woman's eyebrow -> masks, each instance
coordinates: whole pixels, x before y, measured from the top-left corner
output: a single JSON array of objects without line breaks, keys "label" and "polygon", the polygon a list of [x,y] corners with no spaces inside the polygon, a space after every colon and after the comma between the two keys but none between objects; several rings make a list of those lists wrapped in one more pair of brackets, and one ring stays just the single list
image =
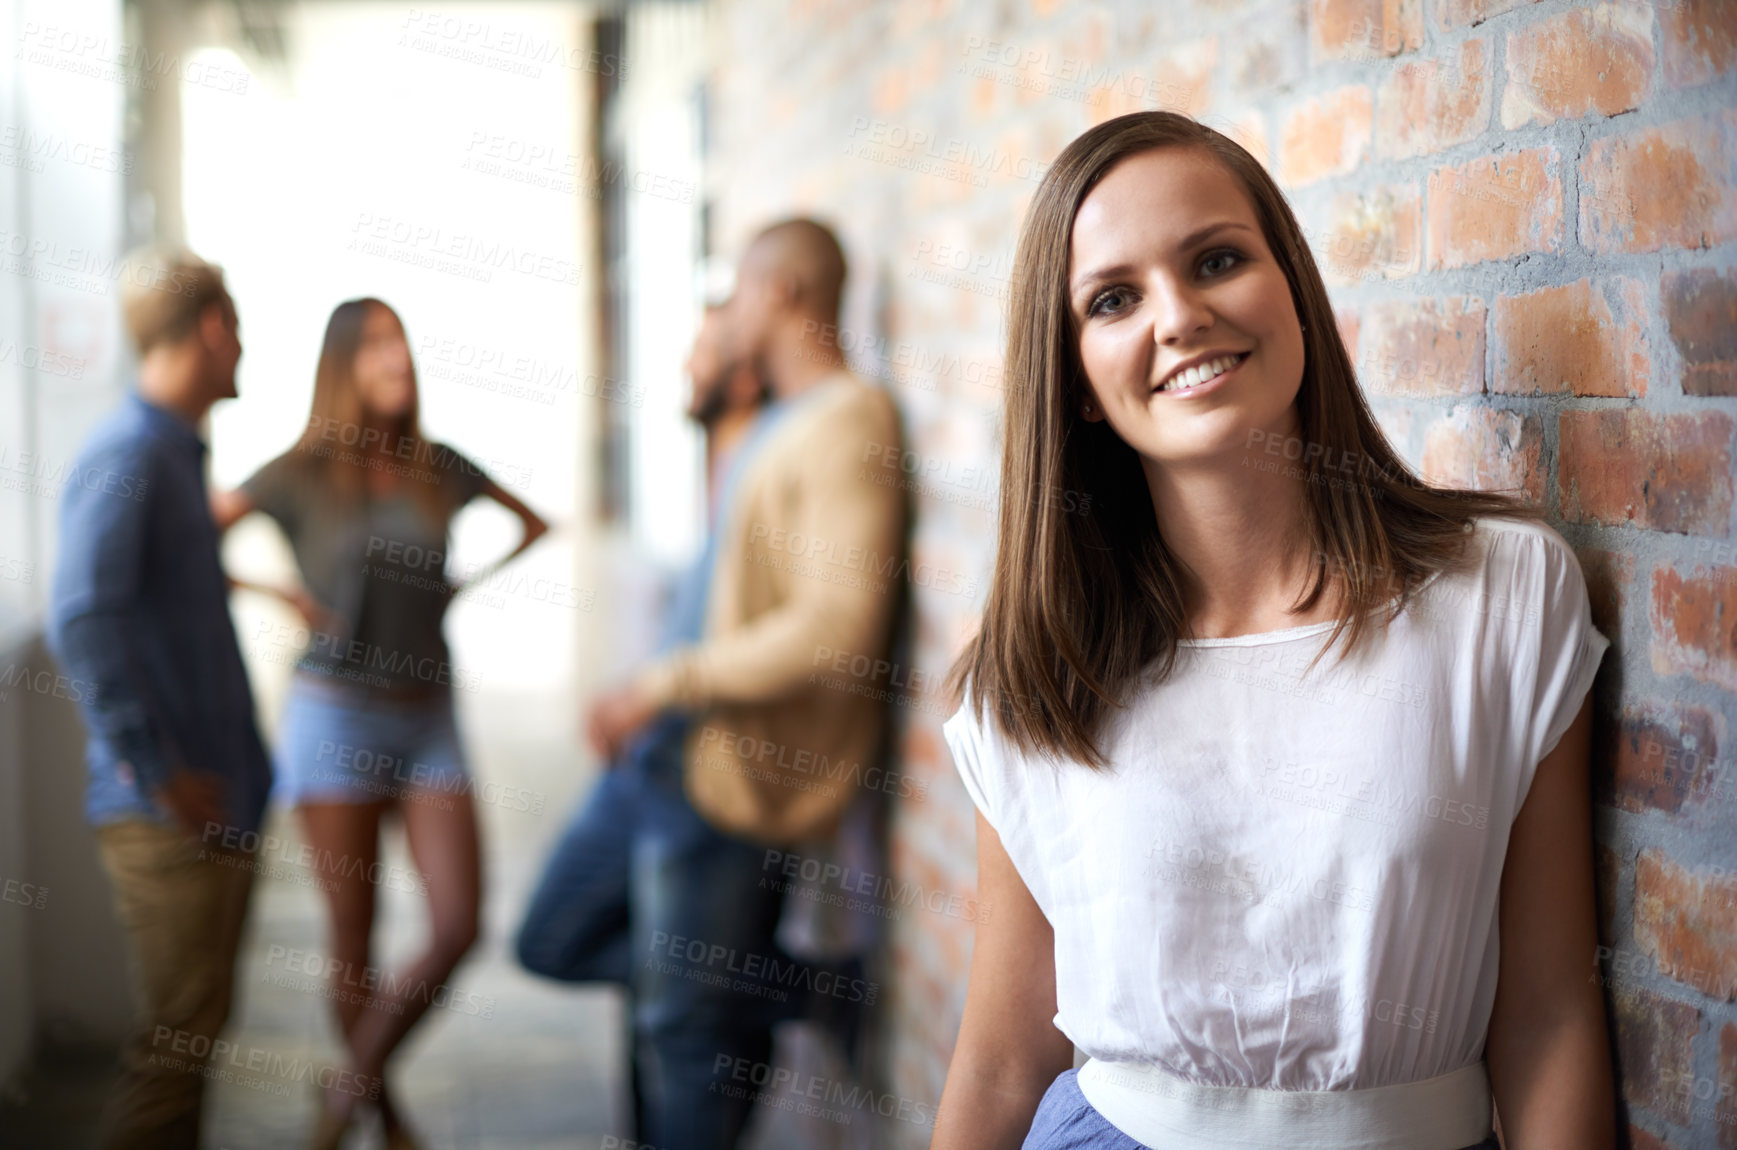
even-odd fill
[{"label": "woman's eyebrow", "polygon": [[[1186,250],[1222,230],[1238,229],[1253,232],[1254,228],[1242,222],[1230,220],[1222,220],[1207,225],[1192,232],[1178,243],[1177,250]],[[1076,295],[1100,282],[1128,274],[1132,269],[1130,265],[1123,263],[1096,269],[1080,277],[1074,282],[1071,294]]]}]

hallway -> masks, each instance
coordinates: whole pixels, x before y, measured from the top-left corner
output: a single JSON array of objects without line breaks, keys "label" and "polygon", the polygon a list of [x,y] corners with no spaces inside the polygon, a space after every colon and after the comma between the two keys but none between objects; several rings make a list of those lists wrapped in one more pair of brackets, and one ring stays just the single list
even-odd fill
[{"label": "hallway", "polygon": [[[511,955],[520,915],[554,839],[595,778],[574,743],[575,706],[569,701],[500,690],[461,700],[461,721],[476,780],[478,806],[484,840],[485,887],[482,936],[448,988],[429,992],[435,1004],[403,1048],[389,1077],[426,1150],[627,1150],[635,1145],[627,1115],[623,997],[611,987],[561,987],[524,972]],[[313,1079],[342,1067],[323,978],[312,973],[325,954],[324,909],[310,869],[296,862],[303,843],[287,810],[273,808],[263,835],[275,836],[263,850],[237,973],[235,1005],[224,1038],[230,1050],[215,1061],[230,1073],[208,1087],[205,1150],[303,1150],[315,1119]],[[51,1051],[25,1081],[28,1103],[6,1111],[0,1146],[10,1150],[79,1150],[94,1143],[95,1120],[114,1078],[114,1064],[104,1053]],[[383,833],[379,914],[374,937],[383,978],[399,968],[423,937],[423,897],[416,892],[404,836],[396,826]],[[861,1111],[840,1124],[766,1107],[749,1134],[749,1150],[845,1150],[885,1144],[886,1124]],[[780,1030],[774,1066],[811,1066],[837,1073],[836,1057],[820,1038],[799,1027]],[[350,1150],[380,1150],[384,1142],[376,1123],[346,1143]]]}]

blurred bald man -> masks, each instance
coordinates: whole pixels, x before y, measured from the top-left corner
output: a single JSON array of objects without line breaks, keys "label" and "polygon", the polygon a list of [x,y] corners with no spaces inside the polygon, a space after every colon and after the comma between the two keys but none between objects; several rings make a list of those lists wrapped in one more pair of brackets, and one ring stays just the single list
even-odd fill
[{"label": "blurred bald man", "polygon": [[[518,959],[531,972],[564,982],[612,982],[628,988],[635,1022],[629,1074],[637,1135],[649,1147],[651,1130],[672,1130],[670,1114],[691,1115],[690,1092],[671,1088],[668,1075],[642,1041],[643,1021],[686,1017],[694,1007],[682,995],[691,985],[662,979],[642,961],[649,938],[661,935],[695,936],[716,933],[713,923],[732,909],[708,903],[709,891],[695,891],[680,868],[644,866],[643,860],[676,857],[703,863],[705,853],[694,846],[722,838],[695,812],[683,793],[682,767],[689,717],[673,710],[655,717],[603,758],[604,773],[576,810],[547,862],[515,940]],[[685,365],[691,388],[685,413],[705,432],[708,534],[701,554],[677,580],[662,615],[658,649],[665,651],[700,640],[716,542],[716,518],[733,469],[741,464],[771,389],[730,336],[727,306],[707,307]]]},{"label": "blurred bald man", "polygon": [[[907,593],[906,495],[899,483],[876,482],[883,460],[904,458],[898,407],[886,390],[852,373],[840,352],[837,329],[847,261],[833,232],[816,221],[797,217],[769,226],[749,244],[725,318],[729,340],[768,383],[774,400],[756,421],[743,461],[724,491],[701,636],[662,655],[626,685],[598,700],[590,714],[591,740],[610,755],[661,715],[679,713],[691,717],[682,764],[685,795],[708,829],[646,864],[684,875],[687,897],[727,911],[673,948],[654,934],[637,959],[653,970],[654,996],[684,1001],[685,1010],[661,1016],[652,1010],[637,1019],[647,1091],[664,1090],[687,1107],[647,1108],[669,1120],[641,1132],[641,1138],[669,1150],[734,1147],[751,1115],[754,1090],[739,1089],[736,1070],[767,1065],[772,1055],[772,1022],[797,1015],[832,1024],[848,1040],[876,987],[862,978],[861,960],[801,962],[786,955],[776,943],[786,874],[767,860],[828,858],[845,815],[876,799],[890,752],[889,657]],[[840,690],[831,674],[815,675],[839,658],[876,669]],[[684,985],[680,992],[656,995],[659,978]]]}]

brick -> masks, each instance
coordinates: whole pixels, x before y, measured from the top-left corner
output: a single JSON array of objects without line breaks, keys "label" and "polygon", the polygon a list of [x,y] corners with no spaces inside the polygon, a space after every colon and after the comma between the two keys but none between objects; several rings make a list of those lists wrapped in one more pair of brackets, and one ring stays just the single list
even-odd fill
[{"label": "brick", "polygon": [[1623,619],[1628,611],[1629,590],[1633,583],[1636,563],[1632,554],[1594,548],[1577,548],[1575,552],[1581,564],[1587,586],[1591,617],[1595,626],[1616,646],[1620,645]]},{"label": "brick", "polygon": [[1111,84],[1095,87],[1089,91],[1086,102],[1089,124],[1094,125],[1119,116],[1147,109],[1144,85],[1124,84]]},{"label": "brick", "polygon": [[907,728],[901,755],[908,763],[939,767],[945,763],[947,770],[951,770],[952,759],[950,750],[946,747],[938,727],[921,723],[913,723]]},{"label": "brick", "polygon": [[1597,114],[1607,117],[1638,108],[1647,94],[1654,69],[1651,9],[1644,4],[1624,3],[1572,9],[1507,35],[1505,52],[1506,72],[1500,123],[1508,129]]},{"label": "brick", "polygon": [[1313,0],[1310,15],[1310,36],[1312,60],[1317,63],[1332,60],[1372,61],[1418,50],[1423,43],[1422,0]]},{"label": "brick", "polygon": [[1608,946],[1617,935],[1615,929],[1621,912],[1617,905],[1621,876],[1621,859],[1617,852],[1602,843],[1594,842],[1595,885],[1598,910],[1597,932],[1600,944]]},{"label": "brick", "polygon": [[[1021,105],[1052,101],[1055,90],[1084,92],[1083,100],[1093,124],[1128,113],[1150,109],[1164,109],[1203,119],[1211,106],[1213,80],[1219,69],[1219,43],[1215,36],[1180,44],[1158,55],[1149,65],[1143,62],[1132,65],[1113,64],[1106,61],[1076,79],[1038,77],[1021,94]],[[1072,127],[1063,143],[1078,132]]]},{"label": "brick", "polygon": [[1366,307],[1362,320],[1363,359],[1359,362],[1360,375],[1371,389],[1382,394],[1416,396],[1460,396],[1481,394],[1484,388],[1485,302],[1472,296],[1441,299],[1382,300]]},{"label": "brick", "polygon": [[1659,18],[1665,83],[1673,89],[1703,84],[1730,72],[1737,61],[1737,7],[1728,0],[1674,0],[1671,4],[1660,7]]},{"label": "brick", "polygon": [[1553,253],[1563,251],[1564,213],[1559,153],[1552,146],[1539,149],[1486,156],[1456,167],[1440,168],[1431,173],[1428,184],[1427,267],[1431,270],[1449,269],[1531,253]]},{"label": "brick", "polygon": [[[1645,330],[1647,315],[1642,284],[1633,279],[1617,278],[1595,285],[1585,277],[1577,282],[1517,296],[1499,296],[1491,313],[1491,337],[1495,352],[1490,391],[1509,394],[1570,393],[1582,396],[1645,396],[1651,369]],[[1614,315],[1607,301],[1612,295],[1620,302]]]},{"label": "brick", "polygon": [[1354,365],[1359,361],[1359,353],[1362,323],[1361,316],[1357,311],[1349,308],[1335,308],[1335,325],[1348,357]]},{"label": "brick", "polygon": [[972,122],[980,124],[996,117],[1005,89],[989,74],[973,76],[969,104]]},{"label": "brick", "polygon": [[1264,167],[1270,167],[1270,157],[1265,119],[1257,109],[1247,109],[1228,116],[1223,115],[1203,117],[1202,121],[1228,137],[1246,150]]},{"label": "brick", "polygon": [[1155,94],[1158,108],[1182,113],[1200,119],[1211,109],[1212,80],[1219,68],[1219,46],[1217,37],[1209,37],[1180,46],[1160,57],[1150,86]]},{"label": "brick", "polygon": [[1737,238],[1737,196],[1731,152],[1725,142],[1728,132],[1737,131],[1737,112],[1725,110],[1719,114],[1643,128],[1591,142],[1580,165],[1579,239],[1582,247],[1594,254],[1650,252],[1670,247],[1690,249],[1710,248]]},{"label": "brick", "polygon": [[893,65],[880,70],[873,84],[873,108],[876,115],[882,117],[898,116],[904,114],[909,105],[911,88],[905,67],[901,65]]},{"label": "brick", "polygon": [[1373,121],[1372,91],[1366,86],[1349,86],[1328,92],[1293,109],[1283,121],[1279,151],[1279,180],[1293,187],[1353,171],[1369,151]]},{"label": "brick", "polygon": [[1401,65],[1381,85],[1376,96],[1375,152],[1382,158],[1403,158],[1438,152],[1473,139],[1491,123],[1492,89],[1488,42],[1476,39],[1463,42],[1451,66],[1438,59]]},{"label": "brick", "polygon": [[[1058,73],[1063,60],[1069,58],[1069,53],[1052,38],[1035,37],[1028,42],[1022,40],[1021,50],[1030,53],[1032,57],[1008,68],[1008,78],[1012,85],[1015,103],[1018,108],[1029,109],[1053,99],[1052,93],[1055,89],[1073,86]],[[1090,62],[1082,61],[1088,68]]]},{"label": "brick", "polygon": [[1666,565],[1654,570],[1650,608],[1652,631],[1650,654],[1653,669],[1660,674],[1687,674],[1730,691],[1737,691],[1737,607],[1737,568],[1696,567],[1687,578]]},{"label": "brick", "polygon": [[1657,415],[1631,407],[1595,411],[1564,411],[1559,417],[1559,450],[1558,479],[1563,517],[1573,522],[1608,525],[1632,525],[1646,530],[1726,536],[1733,499],[1730,444],[1733,420],[1722,412],[1699,415]]},{"label": "brick", "polygon": [[1329,207],[1329,223],[1324,233],[1312,232],[1309,238],[1324,279],[1331,285],[1348,285],[1371,279],[1397,279],[1416,274],[1422,266],[1422,214],[1421,191],[1416,183],[1351,189],[1336,193]]},{"label": "brick", "polygon": [[1540,503],[1544,496],[1544,472],[1542,466],[1542,426],[1540,418],[1481,406],[1460,406],[1436,421],[1426,430],[1421,472],[1432,483],[1484,490],[1516,491],[1524,498]]},{"label": "brick", "polygon": [[1258,16],[1226,43],[1226,69],[1231,89],[1238,98],[1248,100],[1288,91],[1307,74],[1307,8],[1303,0],[1287,0]]},{"label": "brick", "polygon": [[1664,315],[1671,339],[1683,362],[1681,385],[1684,394],[1707,396],[1737,396],[1737,275],[1704,267],[1665,273],[1660,285]]},{"label": "brick", "polygon": [[1631,1122],[1628,1126],[1629,1140],[1628,1144],[1629,1150],[1674,1150],[1668,1143]]},{"label": "brick", "polygon": [[925,42],[918,50],[910,71],[911,86],[916,90],[926,92],[935,90],[945,83],[953,61],[952,46],[937,39]]},{"label": "brick", "polygon": [[1653,704],[1624,708],[1616,718],[1614,731],[1600,741],[1595,756],[1608,759],[1608,770],[1600,770],[1599,803],[1634,813],[1655,810],[1672,814],[1680,812],[1687,802],[1703,802],[1716,782],[1719,716],[1703,708]]},{"label": "brick", "polygon": [[[1414,429],[1428,418],[1424,406],[1404,401],[1384,400],[1379,397],[1373,397],[1371,405],[1383,434],[1390,443],[1397,445],[1411,445],[1417,438]],[[1411,453],[1407,450],[1407,459],[1410,466]]]},{"label": "brick", "polygon": [[1700,1016],[1696,1008],[1636,987],[1612,998],[1620,1092],[1625,1102],[1657,1110],[1670,1101],[1669,1086],[1693,1071],[1692,1041],[1699,1028]]},{"label": "brick", "polygon": [[1489,19],[1538,1],[1536,0],[1439,0],[1437,11],[1437,25],[1440,30],[1451,31],[1479,24]]},{"label": "brick", "polygon": [[[1050,158],[1039,152],[1030,118],[1018,118],[1004,131],[986,142],[975,156],[968,151],[966,161],[952,166],[957,176],[949,182],[956,193],[954,203],[971,203],[986,189],[1031,186]],[[974,185],[973,176],[980,181]]]},{"label": "brick", "polygon": [[1703,875],[1675,863],[1665,851],[1653,847],[1642,851],[1635,860],[1635,940],[1640,949],[1654,958],[1659,975],[1725,1002],[1737,997],[1737,877],[1725,871]]}]

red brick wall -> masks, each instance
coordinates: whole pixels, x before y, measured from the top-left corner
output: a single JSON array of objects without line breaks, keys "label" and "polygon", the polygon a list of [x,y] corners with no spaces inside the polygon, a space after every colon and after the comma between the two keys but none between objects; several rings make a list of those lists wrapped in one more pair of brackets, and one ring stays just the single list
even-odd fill
[{"label": "red brick wall", "polygon": [[[1737,1148],[1737,696],[1737,543],[1731,538],[1737,343],[1737,4],[1724,0],[1634,0],[1600,5],[1518,0],[1232,0],[1143,3],[766,3],[714,3],[714,147],[708,163],[721,247],[729,251],[767,217],[801,209],[834,221],[846,242],[854,272],[841,342],[861,370],[890,379],[908,416],[921,562],[976,579],[968,595],[919,586],[918,667],[938,678],[971,625],[992,554],[999,367],[1006,281],[1018,222],[1046,162],[1085,127],[1123,111],[1160,106],[1190,112],[1238,138],[1276,174],[1309,233],[1365,385],[1393,441],[1433,479],[1526,490],[1579,551],[1593,593],[1595,622],[1614,643],[1597,683],[1596,839],[1613,1038],[1634,1146]],[[890,1086],[925,1103],[938,1099],[964,1000],[971,924],[948,914],[915,912],[894,925]],[[897,811],[893,866],[928,889],[971,894],[974,877],[972,810],[939,737],[940,704],[913,710],[905,767],[932,782],[928,796]],[[926,1131],[910,1125],[899,1143],[926,1145]]]}]

